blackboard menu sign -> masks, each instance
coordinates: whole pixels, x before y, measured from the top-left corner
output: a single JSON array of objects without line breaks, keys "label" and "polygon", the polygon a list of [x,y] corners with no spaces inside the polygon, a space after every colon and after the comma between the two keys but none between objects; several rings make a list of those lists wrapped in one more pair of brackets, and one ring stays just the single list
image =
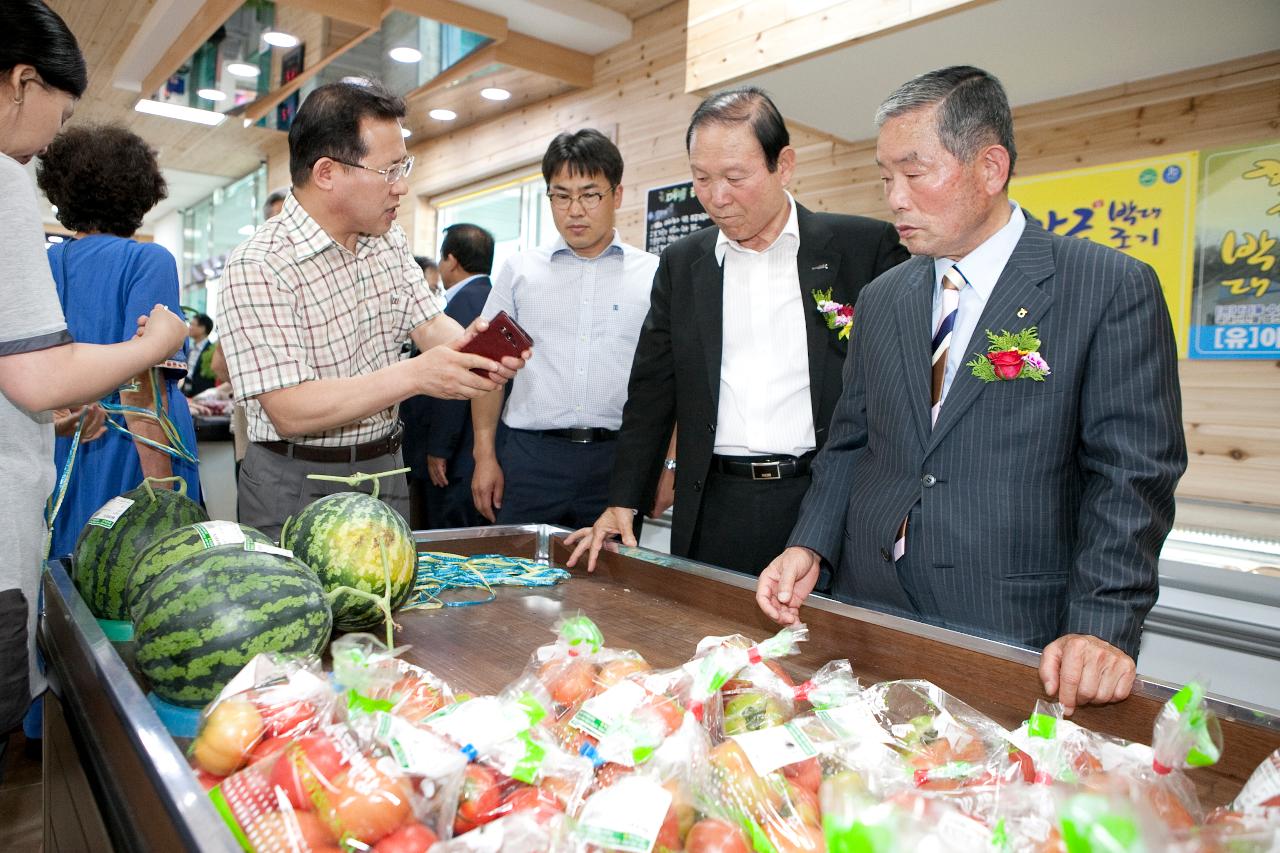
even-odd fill
[{"label": "blackboard menu sign", "polygon": [[712,224],[711,220],[694,194],[691,182],[685,182],[649,189],[646,200],[646,227],[645,250],[658,255],[669,245],[679,239]]}]

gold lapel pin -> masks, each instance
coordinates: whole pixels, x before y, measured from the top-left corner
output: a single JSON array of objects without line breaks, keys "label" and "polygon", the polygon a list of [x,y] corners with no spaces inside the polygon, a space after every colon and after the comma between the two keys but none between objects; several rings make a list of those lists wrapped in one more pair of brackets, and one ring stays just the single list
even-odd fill
[{"label": "gold lapel pin", "polygon": [[1017,311],[1017,315],[1019,318],[1023,318],[1027,315],[1028,311],[1024,306]]}]

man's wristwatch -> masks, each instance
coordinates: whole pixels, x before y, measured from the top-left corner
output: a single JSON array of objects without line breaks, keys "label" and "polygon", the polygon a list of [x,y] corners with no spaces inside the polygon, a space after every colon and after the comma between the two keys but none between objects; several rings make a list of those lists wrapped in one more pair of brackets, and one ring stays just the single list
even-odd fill
[{"label": "man's wristwatch", "polygon": [[665,459],[663,464],[664,468],[668,471],[675,471],[677,467],[677,459],[672,458]]}]

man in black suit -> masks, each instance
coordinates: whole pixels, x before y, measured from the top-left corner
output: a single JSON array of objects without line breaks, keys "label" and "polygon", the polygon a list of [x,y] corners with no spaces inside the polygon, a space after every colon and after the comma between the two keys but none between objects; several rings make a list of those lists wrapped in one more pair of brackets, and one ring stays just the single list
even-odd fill
[{"label": "man in black suit", "polygon": [[[427,409],[426,461],[430,484],[426,487],[427,517],[432,528],[448,528],[477,526],[485,523],[473,504],[471,493],[471,478],[474,468],[470,400],[448,400],[426,397]],[[459,223],[447,228],[440,250],[439,273],[446,301],[445,314],[457,321],[465,328],[480,314],[491,291],[490,278],[494,254],[494,238],[487,230],[472,224]]]},{"label": "man in black suit", "polygon": [[886,195],[903,241],[916,257],[872,282],[858,301],[843,394],[788,548],[762,573],[756,596],[766,615],[792,623],[824,564],[837,567],[832,591],[842,600],[1017,645],[1043,649],[1041,678],[1066,707],[1124,699],[1132,685],[1142,623],[1156,599],[1158,552],[1172,524],[1176,484],[1186,465],[1174,336],[1160,285],[1151,267],[1105,246],[1049,234],[1009,201],[1007,186],[1016,156],[1009,105],[998,79],[974,67],[954,67],[924,75],[902,86],[879,108],[877,156]]},{"label": "man in black suit", "polygon": [[686,137],[695,192],[715,225],[672,244],[661,256],[647,316],[633,361],[608,507],[590,532],[580,531],[569,538],[579,544],[569,565],[590,547],[589,569],[606,537],[618,533],[626,545],[635,544],[632,519],[652,491],[653,462],[664,452],[673,424],[678,424],[672,553],[757,575],[785,542],[810,481],[809,461],[827,439],[827,427],[841,388],[840,370],[846,351],[847,310],[864,284],[908,257],[891,226],[862,217],[809,212],[786,192],[796,160],[783,119],[767,94],[754,87],[740,87],[709,96],[693,113]]}]

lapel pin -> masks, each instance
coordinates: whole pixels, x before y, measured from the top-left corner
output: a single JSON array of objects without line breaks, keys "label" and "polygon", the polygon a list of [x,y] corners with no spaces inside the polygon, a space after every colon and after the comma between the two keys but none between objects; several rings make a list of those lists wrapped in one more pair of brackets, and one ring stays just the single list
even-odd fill
[{"label": "lapel pin", "polygon": [[825,263],[817,266],[813,266],[810,270],[816,271],[821,270],[825,270],[829,269],[829,264]]},{"label": "lapel pin", "polygon": [[1028,311],[1024,306],[1017,311],[1017,315],[1019,318],[1023,318],[1027,315]]}]

